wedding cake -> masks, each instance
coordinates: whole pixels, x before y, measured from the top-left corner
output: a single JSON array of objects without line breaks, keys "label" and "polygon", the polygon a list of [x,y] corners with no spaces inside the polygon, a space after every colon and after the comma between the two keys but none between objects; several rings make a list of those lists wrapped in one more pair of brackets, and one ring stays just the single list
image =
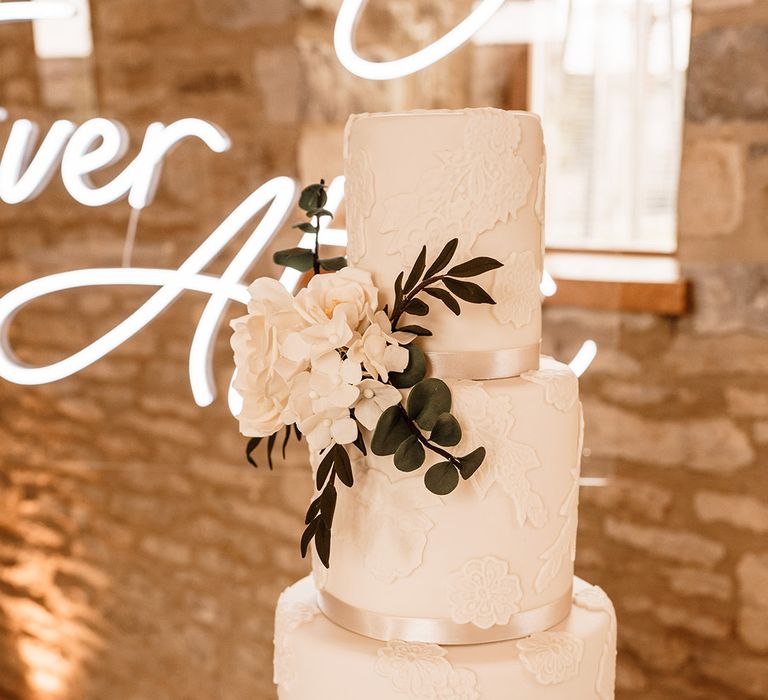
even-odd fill
[{"label": "wedding cake", "polygon": [[[405,358],[395,361],[395,350],[418,344],[427,362],[427,374],[445,381],[411,389],[416,404],[427,390],[450,391],[450,416],[416,423],[430,427],[435,453],[425,457],[418,434],[400,449],[367,449],[351,455],[349,482],[332,491],[333,544],[329,555],[319,511],[331,498],[317,494],[307,518],[314,574],[285,590],[276,608],[275,677],[280,700],[396,699],[485,700],[578,700],[614,698],[616,623],[612,605],[604,591],[573,576],[583,423],[577,378],[566,365],[540,355],[545,161],[541,124],[535,114],[489,109],[356,115],[350,118],[344,137],[349,268],[344,279],[365,273],[379,292],[379,303],[390,316],[382,330],[393,362],[406,373]],[[403,304],[402,274],[425,249],[433,256],[452,240],[454,261],[485,261],[450,268],[444,290],[426,278],[430,304],[408,302],[404,316],[410,323],[429,313],[429,333],[409,324],[397,336],[394,309]],[[358,381],[357,403],[321,421],[306,419],[311,459],[320,492],[333,439],[320,440],[323,430],[342,434],[342,421],[366,414],[361,402],[376,400],[375,391],[362,388],[366,380],[335,380],[337,387]],[[483,272],[488,296],[461,281],[471,270]],[[437,462],[445,452],[447,459],[431,479],[416,470]],[[324,308],[329,320],[347,292],[338,292]],[[455,439],[439,440],[442,426],[456,423]],[[346,363],[358,346],[350,339],[349,348],[332,361]],[[461,311],[447,292],[476,304]],[[414,291],[423,260],[404,285]],[[370,433],[361,426],[359,442],[371,442]],[[436,445],[452,445],[456,459]]]}]

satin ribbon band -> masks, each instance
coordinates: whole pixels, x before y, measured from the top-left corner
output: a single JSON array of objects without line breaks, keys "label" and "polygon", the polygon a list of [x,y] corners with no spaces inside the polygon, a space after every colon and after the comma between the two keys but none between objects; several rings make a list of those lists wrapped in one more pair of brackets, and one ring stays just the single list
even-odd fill
[{"label": "satin ribbon band", "polygon": [[399,640],[448,645],[462,645],[506,641],[521,638],[551,628],[563,621],[570,614],[572,603],[572,589],[550,604],[513,615],[507,624],[494,626],[488,629],[483,629],[472,624],[460,624],[448,619],[396,617],[361,609],[350,605],[326,592],[318,592],[318,605],[327,618],[339,626],[358,634],[382,641]]},{"label": "satin ribbon band", "polygon": [[517,376],[528,370],[537,370],[539,366],[541,343],[539,342],[527,346],[489,351],[425,352],[430,365],[431,373],[442,378],[482,380],[497,379]]}]

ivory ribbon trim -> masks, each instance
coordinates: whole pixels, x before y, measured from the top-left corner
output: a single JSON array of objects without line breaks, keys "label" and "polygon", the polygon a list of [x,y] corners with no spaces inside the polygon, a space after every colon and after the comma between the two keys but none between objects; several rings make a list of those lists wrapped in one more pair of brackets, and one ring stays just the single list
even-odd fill
[{"label": "ivory ribbon trim", "polygon": [[550,604],[513,615],[508,624],[494,626],[488,629],[483,629],[472,624],[460,624],[448,619],[395,617],[354,607],[325,592],[318,592],[318,605],[327,618],[339,626],[361,635],[383,641],[399,640],[448,645],[476,644],[517,639],[551,628],[565,620],[570,613],[572,604],[572,587],[567,593]]},{"label": "ivory ribbon trim", "polygon": [[426,356],[429,361],[432,374],[442,378],[484,380],[504,378],[517,376],[529,370],[538,370],[539,364],[541,342],[522,347],[487,351],[425,352]]}]

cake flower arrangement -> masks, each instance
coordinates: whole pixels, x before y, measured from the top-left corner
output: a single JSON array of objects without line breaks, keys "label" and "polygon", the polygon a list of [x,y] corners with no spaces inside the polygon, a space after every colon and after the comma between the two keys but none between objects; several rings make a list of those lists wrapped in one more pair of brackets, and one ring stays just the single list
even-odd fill
[{"label": "cake flower arrangement", "polygon": [[427,450],[439,457],[424,473],[425,488],[440,496],[452,493],[461,478],[469,479],[483,463],[486,448],[480,447],[465,455],[454,455],[449,449],[461,442],[461,426],[451,411],[452,399],[448,384],[436,377],[427,377],[427,357],[419,346],[418,338],[433,335],[425,326],[402,322],[404,316],[425,317],[430,312],[425,296],[434,298],[459,316],[462,302],[494,305],[494,300],[481,286],[468,280],[503,266],[493,258],[479,257],[451,266],[459,241],[452,238],[428,265],[427,246],[422,248],[408,274],[403,270],[394,281],[393,303],[379,308],[379,292],[367,271],[347,266],[345,258],[320,258],[318,238],[321,219],[333,215],[324,208],[328,198],[323,180],[302,190],[299,205],[309,220],[293,227],[315,236],[313,248],[293,248],[275,253],[275,262],[314,275],[295,297],[274,279],[259,278],[249,286],[248,314],[232,321],[232,343],[237,371],[233,386],[243,398],[243,408],[238,417],[242,434],[249,437],[246,452],[248,462],[257,467],[254,452],[266,439],[266,458],[271,469],[275,444],[281,440],[283,455],[291,437],[304,438],[319,461],[315,477],[317,493],[308,509],[300,548],[304,557],[313,538],[320,561],[328,568],[338,481],[346,487],[355,485],[350,452],[391,456],[397,469],[409,473],[424,466]]}]

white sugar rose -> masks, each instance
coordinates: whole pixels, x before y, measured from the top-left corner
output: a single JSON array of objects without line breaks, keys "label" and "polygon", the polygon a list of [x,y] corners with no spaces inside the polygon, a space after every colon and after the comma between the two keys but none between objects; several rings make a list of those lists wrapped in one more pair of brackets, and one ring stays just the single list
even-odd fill
[{"label": "white sugar rose", "polygon": [[401,401],[402,397],[400,393],[396,388],[373,379],[364,379],[358,385],[359,397],[355,407],[355,416],[362,425],[369,430],[374,430],[382,413],[388,408],[397,404]]},{"label": "white sugar rose", "polygon": [[237,369],[234,386],[243,399],[243,409],[238,417],[241,431],[245,436],[262,437],[270,435],[283,427],[292,379],[306,367],[306,362],[285,357],[284,346],[287,338],[304,327],[305,323],[293,308],[291,296],[277,281],[265,278],[256,281],[249,288],[252,299],[248,304],[249,314],[230,322],[234,332],[231,341]]},{"label": "white sugar rose", "polygon": [[339,312],[343,313],[351,330],[357,330],[377,308],[378,290],[373,284],[370,273],[359,269],[347,267],[335,273],[316,275],[310,281],[307,287],[298,293],[295,300],[295,307],[298,312],[309,324],[324,324]]}]

